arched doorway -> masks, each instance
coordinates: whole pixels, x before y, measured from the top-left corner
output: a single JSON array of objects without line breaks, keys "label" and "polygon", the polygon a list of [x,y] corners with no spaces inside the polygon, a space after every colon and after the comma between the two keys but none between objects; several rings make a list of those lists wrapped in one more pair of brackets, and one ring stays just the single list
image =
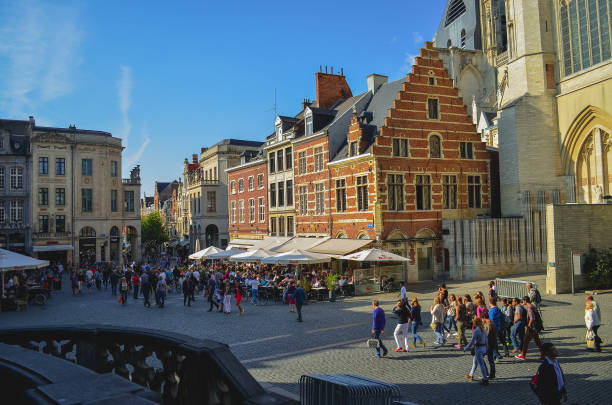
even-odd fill
[{"label": "arched doorway", "polygon": [[205,231],[205,235],[206,247],[213,246],[217,246],[218,248],[219,240],[219,233],[218,228],[215,224],[211,224],[206,227]]},{"label": "arched doorway", "polygon": [[138,240],[138,234],[137,229],[131,226],[127,226],[125,229],[123,248],[124,262],[129,263],[134,261]]},{"label": "arched doorway", "polygon": [[115,263],[119,263],[120,253],[120,248],[119,250],[120,242],[120,232],[118,227],[113,226],[110,231],[110,261]]},{"label": "arched doorway", "polygon": [[81,229],[79,233],[79,266],[90,266],[96,263],[96,232],[94,228],[87,226]]}]

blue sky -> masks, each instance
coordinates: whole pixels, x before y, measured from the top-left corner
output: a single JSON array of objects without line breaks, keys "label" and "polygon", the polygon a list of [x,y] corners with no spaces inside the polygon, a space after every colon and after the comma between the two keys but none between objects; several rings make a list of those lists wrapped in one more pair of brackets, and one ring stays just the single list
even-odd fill
[{"label": "blue sky", "polygon": [[435,34],[446,0],[360,1],[248,1],[78,1],[2,0],[0,6],[0,118],[22,119],[32,114],[39,125],[67,126],[108,131],[124,139],[123,170],[125,177],[133,165],[140,164],[144,192],[151,196],[154,181],[168,181],[181,176],[184,158],[226,137],[260,140],[273,131],[274,88],[277,92],[277,112],[284,115],[296,115],[304,98],[315,99],[315,74],[321,64],[343,69],[354,95],[366,89],[366,76],[371,73],[385,74],[393,80],[406,74],[418,49]]}]

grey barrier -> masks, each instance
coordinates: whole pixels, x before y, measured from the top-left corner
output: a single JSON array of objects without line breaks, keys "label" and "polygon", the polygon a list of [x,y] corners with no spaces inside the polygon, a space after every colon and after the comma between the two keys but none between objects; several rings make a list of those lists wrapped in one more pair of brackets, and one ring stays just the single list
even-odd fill
[{"label": "grey barrier", "polygon": [[399,388],[395,385],[361,376],[348,374],[328,374],[326,375],[303,375],[300,379],[300,401],[302,405],[392,405],[394,401],[399,399],[400,395]]}]

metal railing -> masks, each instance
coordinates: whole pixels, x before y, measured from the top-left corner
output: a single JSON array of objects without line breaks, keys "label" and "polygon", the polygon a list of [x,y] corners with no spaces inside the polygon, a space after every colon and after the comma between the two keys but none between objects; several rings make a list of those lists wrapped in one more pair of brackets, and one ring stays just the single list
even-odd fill
[{"label": "metal railing", "polygon": [[361,376],[348,374],[329,374],[327,375],[303,375],[300,379],[300,403],[303,405],[390,405],[401,397],[399,387],[395,385]]},{"label": "metal railing", "polygon": [[529,291],[526,287],[527,284],[532,284],[533,288],[537,288],[537,284],[531,281],[517,280],[505,279],[495,278],[496,292],[499,297],[506,298],[517,298],[521,299],[522,297],[527,296]]},{"label": "metal railing", "polygon": [[0,329],[0,342],[23,347],[70,361],[99,373],[113,373],[160,394],[164,404],[271,404],[279,403],[267,393],[234,356],[227,345],[215,341],[199,339],[179,334],[153,330],[95,325],[74,326],[70,325],[12,329]]},{"label": "metal railing", "polygon": [[71,236],[71,232],[36,232],[34,233],[33,234],[33,238],[36,239],[69,239]]},{"label": "metal railing", "polygon": [[133,185],[138,186],[136,185],[141,185],[141,184],[140,180],[130,179],[122,179],[122,184],[127,185]]}]

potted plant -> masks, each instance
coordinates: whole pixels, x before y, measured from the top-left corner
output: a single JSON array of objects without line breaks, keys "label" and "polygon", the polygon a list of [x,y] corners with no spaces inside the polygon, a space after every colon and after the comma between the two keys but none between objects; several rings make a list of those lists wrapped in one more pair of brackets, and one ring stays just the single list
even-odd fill
[{"label": "potted plant", "polygon": [[330,303],[335,301],[335,291],[338,280],[338,275],[336,274],[331,273],[326,277],[325,282],[328,289]]}]

